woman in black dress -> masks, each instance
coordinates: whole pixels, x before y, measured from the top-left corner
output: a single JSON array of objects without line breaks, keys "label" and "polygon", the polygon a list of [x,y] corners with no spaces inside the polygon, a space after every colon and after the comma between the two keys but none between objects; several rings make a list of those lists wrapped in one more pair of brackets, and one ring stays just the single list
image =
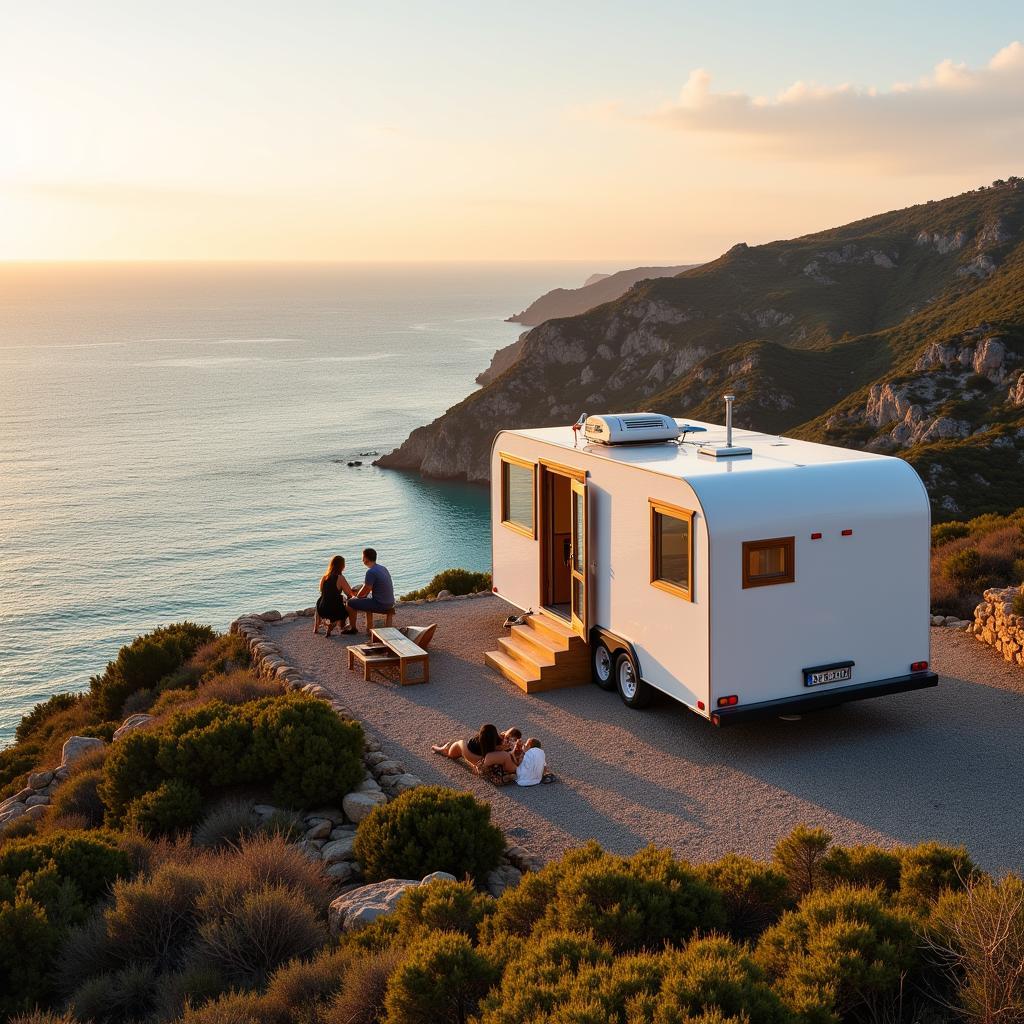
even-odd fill
[{"label": "woman in black dress", "polygon": [[339,625],[339,632],[353,634],[357,631],[353,628],[343,628],[347,622],[349,613],[344,598],[353,596],[353,591],[343,573],[345,566],[345,559],[338,554],[331,558],[327,571],[320,580],[320,595],[316,605],[314,619],[314,634],[318,633],[321,621],[327,622],[326,636],[330,636],[335,625]]}]

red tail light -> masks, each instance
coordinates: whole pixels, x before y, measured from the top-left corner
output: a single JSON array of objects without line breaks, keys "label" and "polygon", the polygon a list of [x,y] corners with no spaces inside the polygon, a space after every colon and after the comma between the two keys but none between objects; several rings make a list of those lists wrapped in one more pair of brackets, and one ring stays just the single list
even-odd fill
[{"label": "red tail light", "polygon": [[732,706],[738,704],[738,696],[734,695],[719,697],[716,703],[718,707]]},{"label": "red tail light", "polygon": [[822,538],[822,533],[818,532],[815,532],[811,534],[810,540],[818,540]]},{"label": "red tail light", "polygon": [[705,709],[705,702],[701,700],[697,700],[697,707],[700,711]]},{"label": "red tail light", "polygon": [[852,529],[844,529],[840,532],[842,536],[850,536],[854,533]]},{"label": "red tail light", "polygon": [[919,661],[911,664],[910,668],[912,672],[916,672],[923,671],[927,670],[929,663],[926,661]]},{"label": "red tail light", "polygon": [[498,593],[498,587],[496,586],[492,586],[492,590],[494,593]]}]

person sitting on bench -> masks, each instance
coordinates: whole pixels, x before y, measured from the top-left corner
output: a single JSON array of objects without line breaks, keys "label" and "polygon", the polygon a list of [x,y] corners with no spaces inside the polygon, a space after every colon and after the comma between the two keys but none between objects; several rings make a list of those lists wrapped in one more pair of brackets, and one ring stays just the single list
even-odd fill
[{"label": "person sitting on bench", "polygon": [[[363,550],[363,563],[367,570],[364,583],[358,590],[355,597],[349,599],[348,606],[351,612],[361,611],[366,612],[366,631],[369,632],[372,612],[385,613],[394,612],[395,598],[391,575],[385,567],[377,563],[377,551],[371,547]],[[352,624],[355,625],[356,616],[352,614]]]}]

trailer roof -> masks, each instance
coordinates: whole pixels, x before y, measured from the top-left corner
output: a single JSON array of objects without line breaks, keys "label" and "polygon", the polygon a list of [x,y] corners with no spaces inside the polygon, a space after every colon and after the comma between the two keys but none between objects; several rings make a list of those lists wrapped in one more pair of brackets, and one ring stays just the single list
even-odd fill
[{"label": "trailer roof", "polygon": [[733,429],[733,444],[751,448],[753,454],[720,458],[698,454],[699,447],[706,444],[725,444],[725,426],[693,420],[676,419],[677,424],[706,428],[704,432],[687,435],[683,443],[659,442],[618,445],[584,444],[582,436],[574,447],[574,431],[568,426],[517,430],[509,432],[569,450],[583,450],[589,455],[640,468],[676,479],[689,479],[719,475],[859,462],[896,461],[892,457],[811,442],[779,435]]}]

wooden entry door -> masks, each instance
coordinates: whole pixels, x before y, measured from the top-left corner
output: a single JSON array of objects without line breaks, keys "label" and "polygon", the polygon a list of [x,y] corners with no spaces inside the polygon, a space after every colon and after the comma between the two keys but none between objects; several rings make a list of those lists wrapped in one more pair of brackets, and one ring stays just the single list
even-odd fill
[{"label": "wooden entry door", "polygon": [[587,488],[584,480],[571,479],[571,537],[570,560],[571,588],[571,623],[574,631],[586,639],[588,618],[587,609],[587,545],[588,527]]}]

